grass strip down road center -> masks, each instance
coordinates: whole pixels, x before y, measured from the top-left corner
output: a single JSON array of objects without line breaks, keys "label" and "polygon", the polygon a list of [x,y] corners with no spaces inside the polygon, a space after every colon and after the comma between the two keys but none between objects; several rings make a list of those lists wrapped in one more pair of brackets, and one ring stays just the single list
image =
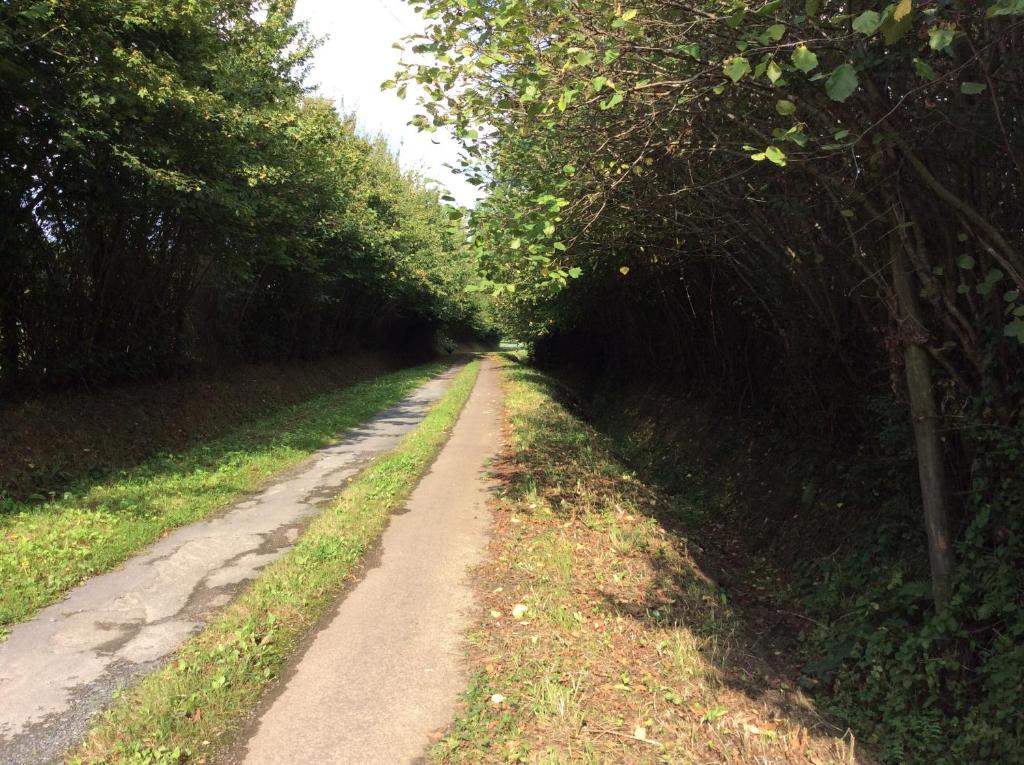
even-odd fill
[{"label": "grass strip down road center", "polygon": [[0,497],[0,640],[6,636],[6,626],[25,619],[60,598],[86,578],[111,569],[171,529],[197,521],[225,507],[244,494],[258,488],[272,476],[296,464],[349,429],[399,401],[444,368],[442,363],[432,363],[385,375],[285,407],[222,436],[179,453],[164,454],[97,481],[83,481],[60,496],[28,503]]},{"label": "grass strip down road center", "polygon": [[123,694],[113,708],[104,713],[79,750],[71,755],[71,763],[149,763],[202,762],[236,732],[304,635],[323,615],[358,566],[366,550],[383,532],[392,511],[399,507],[425,473],[444,444],[474,386],[480,365],[475,360],[459,373],[444,396],[423,421],[397,448],[369,465],[324,512],[315,518],[290,552],[266,568],[250,589],[186,643],[168,665],[145,678],[139,685]]}]

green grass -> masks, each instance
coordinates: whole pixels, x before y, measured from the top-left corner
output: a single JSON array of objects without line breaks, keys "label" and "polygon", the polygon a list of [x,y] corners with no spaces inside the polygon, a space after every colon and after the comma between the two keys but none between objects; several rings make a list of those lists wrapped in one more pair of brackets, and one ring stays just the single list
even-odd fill
[{"label": "green grass", "polygon": [[169,530],[207,516],[264,484],[269,478],[295,464],[382,409],[391,406],[443,368],[443,364],[430,364],[386,375],[279,410],[218,438],[179,453],[164,454],[99,481],[82,482],[59,496],[36,503],[0,498],[0,640],[5,637],[9,625],[27,618],[90,576],[109,570]]},{"label": "green grass", "polygon": [[813,710],[813,703],[762,660],[762,638],[747,633],[738,614],[689,554],[690,544],[669,522],[690,500],[662,493],[619,459],[612,443],[558,402],[556,382],[509,359],[503,369],[509,445],[496,462],[495,473],[506,477],[495,503],[495,525],[490,558],[472,574],[482,602],[470,652],[471,679],[459,714],[430,754],[432,762],[448,765],[485,763],[694,763],[807,765],[861,762]]},{"label": "green grass", "polygon": [[265,570],[250,589],[186,644],[166,667],[144,679],[105,713],[71,761],[77,763],[98,763],[203,761],[235,733],[299,641],[330,606],[368,548],[386,527],[390,513],[401,505],[441,449],[475,383],[480,362],[473,362],[457,376],[446,394],[421,423],[394,451],[378,459],[354,480],[329,508],[314,520],[292,550]]}]

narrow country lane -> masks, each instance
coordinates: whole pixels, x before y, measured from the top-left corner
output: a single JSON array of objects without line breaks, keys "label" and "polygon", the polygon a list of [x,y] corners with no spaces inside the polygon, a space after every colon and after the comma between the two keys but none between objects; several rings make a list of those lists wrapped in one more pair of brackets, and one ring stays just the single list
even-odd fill
[{"label": "narrow country lane", "polygon": [[404,512],[396,513],[383,537],[376,563],[340,604],[282,681],[278,693],[270,696],[258,710],[247,739],[228,760],[246,765],[279,765],[315,763],[399,765],[422,760],[430,743],[430,734],[444,728],[452,718],[459,692],[466,686],[467,672],[463,656],[463,636],[471,621],[472,589],[467,579],[469,568],[483,560],[491,522],[487,506],[486,464],[500,447],[501,393],[495,361],[486,358],[474,390],[448,441],[431,469],[411,495]]},{"label": "narrow country lane", "polygon": [[56,761],[83,737],[93,713],[110,703],[113,692],[166,659],[188,635],[196,631],[266,565],[292,546],[303,524],[371,459],[394,448],[401,438],[420,423],[433,403],[443,395],[455,372],[451,370],[420,387],[396,406],[383,411],[260,492],[213,518],[176,530],[113,572],[92,578],[71,592],[68,598],[41,611],[34,619],[15,625],[8,640],[0,644],[0,765],[39,765]]}]

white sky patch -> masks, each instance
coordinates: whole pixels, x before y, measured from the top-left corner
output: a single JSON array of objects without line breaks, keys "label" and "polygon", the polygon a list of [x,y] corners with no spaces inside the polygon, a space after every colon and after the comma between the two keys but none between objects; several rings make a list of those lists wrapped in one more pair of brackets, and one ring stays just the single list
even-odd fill
[{"label": "white sky patch", "polygon": [[403,0],[298,0],[294,18],[307,21],[313,36],[326,39],[314,56],[310,82],[318,86],[320,94],[334,100],[342,111],[355,112],[360,130],[369,135],[383,134],[403,167],[435,180],[448,190],[460,205],[472,206],[479,197],[478,189],[447,168],[446,164],[457,165],[458,143],[447,132],[422,133],[407,123],[418,111],[416,101],[420,93],[412,82],[405,100],[399,99],[394,90],[380,91],[380,84],[394,76],[403,53],[391,46],[402,37],[422,31],[425,23]]}]

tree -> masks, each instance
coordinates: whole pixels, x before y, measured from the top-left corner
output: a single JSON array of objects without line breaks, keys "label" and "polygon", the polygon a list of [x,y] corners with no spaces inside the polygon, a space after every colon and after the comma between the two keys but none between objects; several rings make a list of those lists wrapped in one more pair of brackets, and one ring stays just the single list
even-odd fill
[{"label": "tree", "polygon": [[[1003,0],[978,8],[916,9],[910,1],[856,11],[810,0],[806,6],[654,3],[640,10],[614,2],[435,2],[425,3],[432,26],[412,47],[440,61],[411,66],[398,76],[426,83],[430,96],[419,124],[429,130],[448,123],[465,139],[465,171],[486,183],[491,195],[474,217],[475,240],[490,276],[489,289],[515,307],[524,329],[537,334],[598,318],[579,308],[580,290],[561,290],[575,279],[632,281],[637,291],[657,290],[670,302],[681,278],[689,290],[669,326],[672,333],[696,319],[693,292],[706,292],[718,307],[701,331],[715,333],[725,309],[741,327],[751,324],[799,368],[822,348],[800,354],[793,342],[813,321],[821,345],[836,344],[842,369],[857,365],[842,349],[853,337],[873,335],[877,354],[886,357],[889,338],[904,339],[904,354],[890,357],[894,372],[906,367],[915,428],[923,428],[918,451],[938,607],[946,597],[951,561],[942,448],[929,366],[940,367],[965,401],[991,376],[1006,376],[1019,354],[1023,313],[1020,211],[1002,203],[1020,193],[1021,128],[1004,115],[1016,112],[1022,94],[1001,51],[1020,42],[1019,7]],[[712,348],[730,377],[750,376],[750,365],[736,357],[739,343]],[[939,145],[933,137],[953,129],[963,136]],[[919,311],[907,302],[920,292],[925,304]],[[725,279],[724,294],[707,280]]]},{"label": "tree", "polygon": [[[401,334],[396,322],[414,321],[423,336],[447,321],[469,321],[476,308],[449,281],[469,262],[445,204],[417,178],[403,174],[381,143],[356,135],[353,119],[340,117],[329,103],[308,93],[302,77],[314,43],[292,18],[293,2],[85,0],[39,2],[16,0],[1,8],[0,65],[11,95],[0,118],[0,247],[0,379],[8,388],[143,376],[214,359],[286,359],[339,351]],[[384,188],[395,213],[385,221],[369,201]],[[386,316],[375,313],[382,302],[390,306]]]}]

